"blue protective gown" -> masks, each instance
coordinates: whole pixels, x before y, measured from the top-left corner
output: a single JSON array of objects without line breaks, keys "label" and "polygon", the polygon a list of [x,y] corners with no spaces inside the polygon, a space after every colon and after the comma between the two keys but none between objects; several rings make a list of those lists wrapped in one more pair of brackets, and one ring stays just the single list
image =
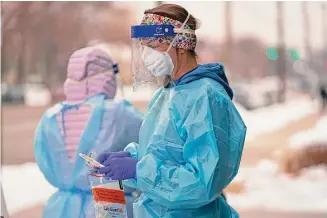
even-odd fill
[{"label": "blue protective gown", "polygon": [[[79,105],[66,105],[58,104],[45,112],[36,130],[34,143],[35,157],[37,163],[48,182],[59,189],[47,202],[44,208],[43,215],[44,218],[88,218],[95,217],[92,195],[87,175],[89,170],[86,166],[85,162],[81,157],[76,157],[73,164],[70,163],[68,157],[59,128],[56,115],[70,109],[77,109]],[[115,101],[105,99],[104,95],[94,95],[82,103],[92,106],[92,112],[80,140],[78,151],[88,154],[93,151],[98,154],[110,151],[122,151],[127,144],[138,139],[138,131],[143,119],[142,114],[135,109],[126,101]],[[131,207],[133,199],[130,194],[132,190],[130,188],[126,195],[128,206],[128,214],[129,218],[133,217]]]},{"label": "blue protective gown", "polygon": [[137,179],[124,181],[126,185],[139,189],[143,193],[134,203],[134,218],[141,218],[230,218],[240,217],[237,213],[224,199],[221,195],[222,191],[233,179],[238,171],[246,133],[246,127],[231,100],[233,95],[224,72],[223,66],[219,64],[208,64],[199,66],[175,82],[175,86],[168,88],[162,88],[157,91],[149,105],[147,114],[140,129],[139,144],[131,143],[124,150],[131,152],[133,157],[139,159],[136,169]]}]

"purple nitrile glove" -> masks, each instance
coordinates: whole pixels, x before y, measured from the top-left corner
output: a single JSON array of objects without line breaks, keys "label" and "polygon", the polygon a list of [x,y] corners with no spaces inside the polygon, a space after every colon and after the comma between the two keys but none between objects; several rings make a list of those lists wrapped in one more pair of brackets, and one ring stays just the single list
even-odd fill
[{"label": "purple nitrile glove", "polygon": [[98,156],[96,160],[101,164],[102,164],[108,159],[116,158],[131,157],[131,156],[130,152],[121,151],[119,152],[109,152],[103,153]]},{"label": "purple nitrile glove", "polygon": [[108,159],[102,164],[106,167],[99,168],[98,173],[105,174],[105,178],[110,178],[114,180],[118,180],[135,179],[136,177],[136,166],[138,162],[138,160],[134,158],[128,157],[117,157],[119,158],[114,158]]}]

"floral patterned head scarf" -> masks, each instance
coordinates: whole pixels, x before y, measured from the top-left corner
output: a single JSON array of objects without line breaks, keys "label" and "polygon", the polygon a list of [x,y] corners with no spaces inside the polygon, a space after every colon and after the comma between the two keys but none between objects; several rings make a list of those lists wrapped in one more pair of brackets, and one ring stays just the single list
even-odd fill
[{"label": "floral patterned head scarf", "polygon": [[[197,39],[195,34],[193,33],[177,33],[175,41],[173,37],[168,36],[164,37],[157,37],[147,38],[148,41],[153,42],[157,42],[170,45],[173,42],[172,46],[176,48],[181,48],[187,50],[194,51],[196,47],[196,43]],[[172,19],[164,16],[153,14],[145,14],[145,15],[142,20],[141,25],[162,25],[162,24],[175,26],[173,27],[175,28],[181,28],[183,23],[177,20]],[[190,30],[192,30],[191,27],[186,24],[185,24],[183,29]]]}]

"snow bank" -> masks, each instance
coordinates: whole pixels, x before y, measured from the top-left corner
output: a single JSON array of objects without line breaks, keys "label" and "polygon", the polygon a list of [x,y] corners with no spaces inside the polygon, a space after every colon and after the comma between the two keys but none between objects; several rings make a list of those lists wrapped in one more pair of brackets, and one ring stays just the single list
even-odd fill
[{"label": "snow bank", "polygon": [[275,131],[285,126],[291,122],[298,120],[307,116],[315,112],[316,110],[316,104],[309,99],[305,98],[306,99],[300,99],[289,101],[283,104],[278,104],[263,108],[257,109],[252,111],[248,111],[241,106],[237,104],[236,105],[248,128],[247,137],[248,140],[253,138],[261,134],[270,132]]},{"label": "snow bank", "polygon": [[295,149],[300,149],[305,147],[317,145],[318,144],[324,146],[322,145],[327,145],[327,115],[323,117],[316,123],[316,124],[314,128],[304,131],[300,132],[296,134],[291,137],[289,143],[289,147]]},{"label": "snow bank", "polygon": [[327,166],[321,166],[311,167],[303,170],[300,176],[296,178],[292,178],[284,174],[277,173],[277,164],[270,161],[261,161],[256,168],[241,168],[236,180],[245,181],[246,193],[236,194],[228,193],[227,196],[229,203],[234,207],[238,209],[244,209],[263,208],[268,210],[272,210],[290,212],[327,212]]},{"label": "snow bank", "polygon": [[[320,179],[311,179],[304,177],[298,180],[292,180],[284,176],[274,176],[275,167],[272,164],[260,165],[257,169],[242,169],[238,178],[244,177],[248,178],[247,185],[249,193],[244,195],[230,195],[229,199],[235,207],[261,206],[274,207],[277,209],[322,210],[327,211],[327,176]],[[25,209],[44,202],[57,190],[49,184],[45,179],[35,163],[27,163],[19,166],[3,166],[2,170],[3,186],[3,190],[9,214]],[[282,127],[292,121],[300,119],[316,111],[314,105],[309,99],[301,99],[288,102],[284,104],[276,105],[252,111],[248,111],[236,104],[248,128],[248,139],[263,133],[273,131]],[[151,99],[153,91],[145,89],[134,94],[132,87],[124,87],[124,97],[130,101],[147,101]],[[327,118],[323,120],[316,125],[320,128],[325,127]]]},{"label": "snow bank", "polygon": [[[277,167],[276,163],[268,161],[262,161],[256,168],[241,168],[236,180],[240,180],[245,181],[246,192],[241,194],[236,194],[228,193],[228,200],[231,205],[237,209],[264,208],[279,211],[316,212],[327,212],[327,168],[321,166],[317,167],[313,167],[303,170],[301,176],[295,179],[289,177],[283,174],[277,174]],[[57,190],[49,184],[45,179],[35,163],[27,163],[19,166],[5,166],[2,168],[3,190],[6,202],[8,213],[12,214],[21,210],[40,204],[45,203],[50,196]]]},{"label": "snow bank", "polygon": [[3,191],[6,203],[7,208],[9,215],[19,211],[39,204],[45,203],[48,199],[56,190],[55,188],[48,183],[41,172],[38,167],[35,163],[27,163],[22,165],[12,166],[2,166],[2,179]]},{"label": "snow bank", "polygon": [[51,104],[52,97],[50,92],[47,88],[36,86],[30,85],[25,88],[24,96],[24,100],[26,105],[32,107],[38,107],[47,106]]}]

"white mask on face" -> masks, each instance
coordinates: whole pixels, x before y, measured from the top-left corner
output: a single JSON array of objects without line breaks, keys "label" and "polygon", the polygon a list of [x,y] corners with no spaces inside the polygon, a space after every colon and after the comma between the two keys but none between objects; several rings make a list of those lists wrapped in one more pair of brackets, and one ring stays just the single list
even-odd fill
[{"label": "white mask on face", "polygon": [[[144,62],[145,65],[152,75],[159,77],[167,76],[172,74],[174,69],[174,65],[172,60],[168,53],[177,37],[177,33],[176,35],[171,43],[168,48],[166,52],[161,52],[146,46],[145,45],[142,54],[142,58]],[[189,13],[187,17],[185,20],[180,29],[183,29],[188,20],[189,20],[190,15]]]},{"label": "white mask on face", "polygon": [[172,74],[174,67],[173,61],[167,52],[161,52],[146,46],[143,48],[142,58],[146,67],[150,72],[153,76],[160,77],[170,75]]}]

